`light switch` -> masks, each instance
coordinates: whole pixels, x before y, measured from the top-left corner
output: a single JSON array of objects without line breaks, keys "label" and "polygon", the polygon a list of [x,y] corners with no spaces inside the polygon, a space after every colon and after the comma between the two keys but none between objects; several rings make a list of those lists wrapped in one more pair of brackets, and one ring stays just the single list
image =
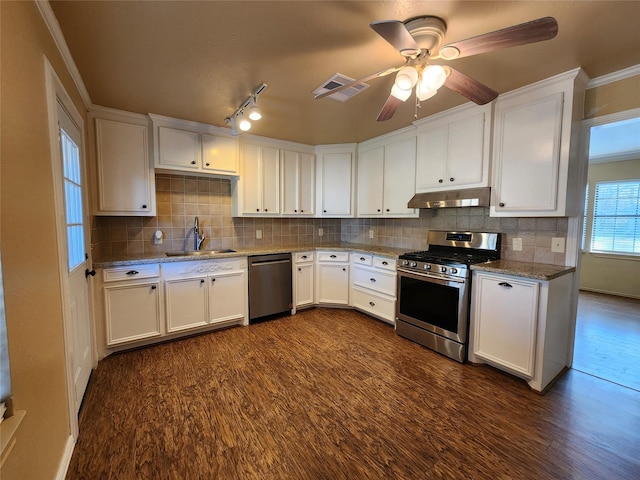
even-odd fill
[{"label": "light switch", "polygon": [[372,239],[374,238],[374,231],[375,230],[371,229],[369,231],[369,238]]},{"label": "light switch", "polygon": [[262,230],[256,230],[256,239],[262,239]]},{"label": "light switch", "polygon": [[318,231],[318,236],[321,237],[325,234],[324,233],[323,228],[319,228]]}]

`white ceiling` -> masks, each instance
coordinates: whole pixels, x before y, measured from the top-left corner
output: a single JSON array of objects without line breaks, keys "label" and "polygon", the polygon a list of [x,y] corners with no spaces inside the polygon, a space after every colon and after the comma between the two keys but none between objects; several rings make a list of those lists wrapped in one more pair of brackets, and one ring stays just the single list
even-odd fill
[{"label": "white ceiling", "polygon": [[[402,63],[402,57],[369,27],[370,22],[388,19],[405,20],[418,15],[437,15],[448,24],[445,44],[546,16],[556,17],[560,33],[552,40],[452,61],[450,65],[501,93],[582,66],[592,79],[640,63],[640,1],[349,1],[82,1],[51,1],[70,50],[94,104],[141,113],[154,113],[221,126],[255,87],[264,81],[269,85],[259,100],[265,116],[250,133],[310,144],[357,142],[407,126],[413,121],[414,107],[410,99],[398,109],[392,121],[376,122],[376,118],[389,93],[393,75],[369,82],[372,87],[345,103],[313,98],[312,91],[335,72],[356,78]],[[444,88],[435,97],[423,103],[419,118],[465,103],[465,98]]]}]

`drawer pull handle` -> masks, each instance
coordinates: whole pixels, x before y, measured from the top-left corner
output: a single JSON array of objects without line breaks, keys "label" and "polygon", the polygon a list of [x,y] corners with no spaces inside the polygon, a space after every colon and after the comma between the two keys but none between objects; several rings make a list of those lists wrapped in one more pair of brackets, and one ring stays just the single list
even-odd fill
[{"label": "drawer pull handle", "polygon": [[387,266],[388,264],[388,262],[387,261],[383,261],[382,264],[383,265]]},{"label": "drawer pull handle", "polygon": [[506,282],[501,282],[497,285],[507,288],[512,288],[512,285]]},{"label": "drawer pull handle", "polygon": [[371,301],[369,303],[370,306],[374,307],[375,305],[375,303]]},{"label": "drawer pull handle", "polygon": [[365,257],[360,257],[360,261],[365,261],[366,260]]},{"label": "drawer pull handle", "polygon": [[306,255],[301,256],[302,259],[306,259],[309,257]]},{"label": "drawer pull handle", "polygon": [[337,258],[336,255],[332,255],[334,254],[330,255],[330,258]]},{"label": "drawer pull handle", "polygon": [[126,275],[132,276],[135,275],[136,275],[140,272],[133,270],[126,272]]},{"label": "drawer pull handle", "polygon": [[376,282],[376,279],[374,278],[370,278],[371,283],[372,282]]}]

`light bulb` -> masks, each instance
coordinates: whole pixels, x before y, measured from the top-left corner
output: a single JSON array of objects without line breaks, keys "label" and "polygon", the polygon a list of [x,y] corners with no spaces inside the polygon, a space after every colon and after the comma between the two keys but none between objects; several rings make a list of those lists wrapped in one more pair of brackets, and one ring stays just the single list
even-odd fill
[{"label": "light bulb", "polygon": [[250,106],[248,115],[250,119],[256,121],[261,119],[262,118],[262,114],[259,107],[258,107],[255,103]]},{"label": "light bulb", "polygon": [[239,116],[238,124],[238,128],[243,131],[249,131],[251,127],[251,123],[248,119],[244,118],[244,115],[240,115],[242,116]]},{"label": "light bulb", "polygon": [[426,91],[429,90],[437,90],[445,83],[447,76],[445,69],[439,65],[429,65],[423,70],[421,78],[420,87]]},{"label": "light bulb", "polygon": [[402,101],[405,101],[410,97],[411,93],[411,89],[406,90],[404,89],[399,88],[396,84],[394,84],[391,91],[391,95],[398,99]]},{"label": "light bulb", "polygon": [[394,85],[403,90],[411,90],[417,82],[418,78],[418,72],[413,66],[407,66],[400,69],[397,75],[395,80]]}]

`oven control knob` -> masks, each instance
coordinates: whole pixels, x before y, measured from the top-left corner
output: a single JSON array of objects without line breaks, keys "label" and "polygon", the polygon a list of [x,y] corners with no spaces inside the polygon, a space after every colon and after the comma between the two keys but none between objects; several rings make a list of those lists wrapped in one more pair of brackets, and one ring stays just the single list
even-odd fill
[{"label": "oven control knob", "polygon": [[407,260],[403,260],[402,263],[403,266],[405,266],[409,264],[409,261]]},{"label": "oven control knob", "polygon": [[440,272],[442,273],[446,273],[447,271],[447,267],[442,266],[441,268],[440,266]]},{"label": "oven control knob", "polygon": [[431,270],[431,264],[425,264],[424,267],[425,270]]},{"label": "oven control knob", "polygon": [[451,268],[450,271],[451,274],[455,274],[459,272],[458,271],[456,268]]},{"label": "oven control knob", "polygon": [[413,261],[410,263],[410,267],[417,267],[417,263]]}]

